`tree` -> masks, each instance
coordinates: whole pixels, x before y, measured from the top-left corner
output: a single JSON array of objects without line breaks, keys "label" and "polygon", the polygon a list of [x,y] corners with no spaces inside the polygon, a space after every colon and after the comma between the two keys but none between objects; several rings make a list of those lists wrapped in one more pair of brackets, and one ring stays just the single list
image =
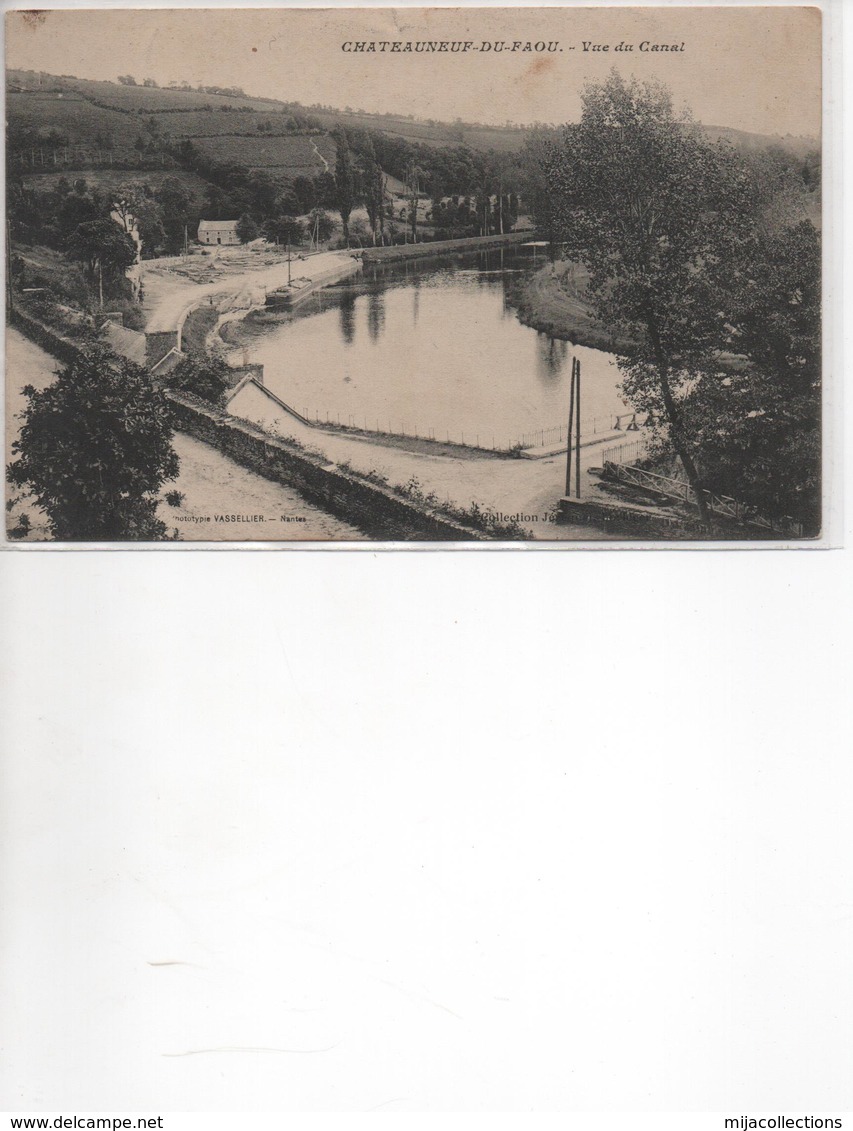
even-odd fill
[{"label": "tree", "polygon": [[229,196],[218,186],[212,184],[205,187],[205,196],[206,200],[205,215],[206,219],[227,219],[232,218],[236,210],[233,205]]},{"label": "tree", "polygon": [[162,208],[152,199],[141,199],[137,205],[135,216],[136,225],[142,244],[142,256],[153,256],[166,240]]},{"label": "tree", "polygon": [[29,486],[48,519],[53,537],[62,541],[156,540],[167,537],[166,527],[156,516],[156,492],[178,473],[178,460],[171,446],[172,430],[165,401],[153,388],[145,370],[126,359],[119,359],[101,343],[90,346],[80,359],[62,368],[53,384],[40,391],[28,386],[23,390],[28,399],[19,438],[12,446],[14,460],[7,469],[8,480],[19,487]]},{"label": "tree", "polygon": [[101,305],[105,294],[119,290],[126,270],[136,261],[136,246],[130,237],[111,219],[102,219],[80,224],[67,241],[67,252],[70,257],[82,262],[89,281],[93,286],[98,283]]},{"label": "tree", "polygon": [[300,202],[293,188],[290,185],[277,195],[274,205],[273,215],[295,217],[302,213]]},{"label": "tree", "polygon": [[301,245],[305,237],[305,227],[302,221],[293,216],[283,216],[276,219],[267,220],[263,226],[263,233],[266,239],[279,244]]},{"label": "tree", "polygon": [[129,234],[133,228],[136,215],[140,203],[141,195],[134,185],[120,185],[110,191],[110,198],[112,209],[119,217],[123,230]]},{"label": "tree", "polygon": [[334,231],[334,223],[331,217],[321,208],[316,208],[311,212],[310,219],[310,228],[312,235],[316,233],[317,242],[325,242],[330,239]]},{"label": "tree", "polygon": [[279,187],[269,174],[261,170],[250,173],[246,183],[246,188],[252,213],[259,219],[267,218],[274,213],[277,207],[276,199],[279,194]]},{"label": "tree", "polygon": [[259,234],[259,230],[257,225],[249,213],[245,212],[240,216],[236,226],[236,233],[241,242],[245,244],[257,238]]},{"label": "tree", "polygon": [[327,170],[314,177],[315,203],[316,205],[323,208],[335,208],[337,199],[337,190],[335,176]]},{"label": "tree", "polygon": [[411,232],[412,242],[417,243],[417,231],[418,211],[421,183],[424,176],[424,171],[420,166],[413,162],[407,170],[406,182],[409,202],[409,220]]},{"label": "tree", "polygon": [[60,235],[66,239],[74,232],[79,225],[102,217],[103,213],[98,203],[82,192],[74,192],[63,196],[57,214],[57,223]]},{"label": "tree", "polygon": [[175,252],[182,248],[186,230],[190,223],[190,209],[191,198],[181,181],[174,177],[167,177],[155,194],[155,198],[162,208],[162,221],[166,236],[166,245],[169,250]]},{"label": "tree", "polygon": [[734,294],[732,341],[747,362],[739,370],[704,374],[685,397],[684,416],[699,445],[703,482],[716,493],[734,495],[764,519],[792,518],[803,525],[806,534],[816,535],[820,528],[821,449],[821,256],[819,235],[809,222],[803,222],[763,241],[752,265],[739,276]]},{"label": "tree", "polygon": [[355,176],[353,162],[346,134],[342,129],[333,134],[337,149],[335,173],[336,206],[341,216],[344,242],[349,248],[349,219],[355,203]]},{"label": "tree", "polygon": [[298,214],[304,214],[309,212],[314,206],[316,202],[316,192],[314,184],[311,179],[303,175],[295,177],[292,187],[292,190],[298,200],[299,206]]},{"label": "tree", "polygon": [[378,163],[372,138],[369,134],[362,150],[364,193],[365,203],[374,246],[379,242],[380,233],[384,236],[384,223],[383,206],[386,189],[386,177]]},{"label": "tree", "polygon": [[165,383],[168,388],[190,392],[217,405],[231,383],[232,370],[223,359],[205,354],[190,354],[183,358],[165,378]]},{"label": "tree", "polygon": [[590,274],[589,295],[598,318],[611,330],[637,343],[633,349],[619,358],[624,390],[637,408],[652,411],[655,420],[663,422],[694,493],[702,521],[707,521],[707,510],[697,460],[697,442],[686,427],[681,401],[693,381],[717,366],[727,338],[724,298],[739,264],[755,240],[748,175],[730,147],[709,142],[687,116],[674,114],[670,92],[660,83],[625,80],[614,70],[604,82],[587,84],[583,92],[581,121],[565,129],[562,144],[552,150],[546,173],[554,201],[555,227],[569,257],[584,263]]}]

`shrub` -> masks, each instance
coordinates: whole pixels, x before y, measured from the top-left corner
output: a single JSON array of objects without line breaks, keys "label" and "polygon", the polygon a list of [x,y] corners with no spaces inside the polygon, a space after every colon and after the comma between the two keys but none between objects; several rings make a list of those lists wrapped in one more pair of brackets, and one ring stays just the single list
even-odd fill
[{"label": "shrub", "polygon": [[224,359],[205,355],[191,354],[182,359],[166,377],[164,382],[167,388],[193,393],[212,404],[219,404],[230,383],[231,371]]},{"label": "shrub", "polygon": [[165,400],[152,388],[147,371],[125,359],[119,359],[102,344],[94,343],[60,371],[54,383],[40,391],[28,385],[23,390],[28,400],[19,437],[11,447],[16,458],[7,469],[8,480],[20,488],[28,485],[47,518],[52,535],[62,541],[153,540],[167,537],[166,526],[156,518],[157,491],[178,472],[178,460],[171,446],[172,432]]}]

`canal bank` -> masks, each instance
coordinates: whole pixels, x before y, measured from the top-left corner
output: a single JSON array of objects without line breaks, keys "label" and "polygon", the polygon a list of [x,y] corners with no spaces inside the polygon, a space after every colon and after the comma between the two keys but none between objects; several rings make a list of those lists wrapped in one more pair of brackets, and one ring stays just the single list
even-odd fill
[{"label": "canal bank", "polygon": [[362,259],[365,264],[376,264],[453,254],[491,250],[506,247],[519,246],[529,242],[536,237],[532,229],[527,231],[515,231],[499,235],[450,240],[364,248],[362,252]]},{"label": "canal bank", "polygon": [[607,332],[597,321],[590,305],[582,296],[588,273],[579,265],[566,260],[558,260],[544,266],[529,279],[518,281],[511,290],[511,299],[516,308],[519,320],[524,324],[555,339],[616,354],[626,351],[634,345],[630,339]]}]

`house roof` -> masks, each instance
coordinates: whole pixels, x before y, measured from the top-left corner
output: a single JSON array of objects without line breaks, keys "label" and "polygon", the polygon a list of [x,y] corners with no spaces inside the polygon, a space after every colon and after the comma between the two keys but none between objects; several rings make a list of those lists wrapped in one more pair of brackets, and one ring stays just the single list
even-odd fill
[{"label": "house roof", "polygon": [[218,230],[235,231],[239,220],[201,220],[199,223],[199,232],[205,231]]}]

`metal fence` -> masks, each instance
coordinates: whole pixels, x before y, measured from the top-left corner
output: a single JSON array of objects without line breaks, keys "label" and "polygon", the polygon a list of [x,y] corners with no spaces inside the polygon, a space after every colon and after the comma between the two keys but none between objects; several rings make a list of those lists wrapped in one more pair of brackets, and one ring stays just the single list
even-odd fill
[{"label": "metal fence", "polygon": [[[507,452],[554,446],[567,443],[567,424],[538,429],[518,435],[502,434],[490,429],[464,428],[436,428],[416,421],[375,416],[364,413],[350,413],[302,407],[299,411],[308,422],[319,428],[327,427],[354,430],[380,435],[426,440],[469,447],[487,451]],[[587,418],[581,422],[581,438],[587,440],[592,436],[640,425],[634,412]],[[637,444],[627,445],[633,449]]]},{"label": "metal fence", "polygon": [[647,444],[643,438],[632,442],[604,449],[601,461],[618,465],[632,463],[644,457],[647,453]]},{"label": "metal fence", "polygon": [[[585,438],[607,432],[639,428],[641,423],[634,412],[620,413],[581,418],[581,437]],[[567,423],[553,427],[524,433],[516,440],[516,447],[527,448],[553,446],[567,441]]]}]

